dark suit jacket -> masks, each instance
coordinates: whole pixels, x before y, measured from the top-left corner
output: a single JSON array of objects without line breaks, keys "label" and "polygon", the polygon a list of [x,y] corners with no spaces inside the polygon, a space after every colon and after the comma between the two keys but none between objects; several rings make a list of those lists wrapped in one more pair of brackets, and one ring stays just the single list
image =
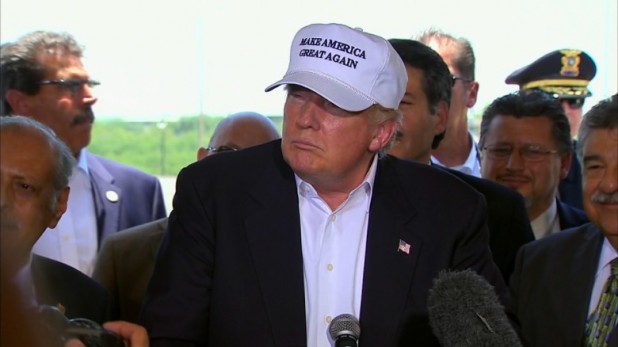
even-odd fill
[{"label": "dark suit jacket", "polygon": [[158,220],[134,227],[110,236],[103,242],[94,269],[93,278],[109,291],[111,295],[114,314],[113,319],[119,319],[137,323],[144,295],[154,267],[155,257],[167,224],[167,217]]},{"label": "dark suit jacket", "polygon": [[[115,162],[100,156],[86,152],[93,190],[99,238],[99,241],[118,231],[166,217],[167,213],[165,208],[161,186],[157,178],[129,166]],[[118,198],[115,202],[113,195],[107,192],[114,192]]]},{"label": "dark suit jacket", "polygon": [[[564,230],[523,246],[518,254],[515,269],[510,284],[514,308],[520,322],[522,336],[530,346],[575,347],[582,346],[585,323],[588,315],[589,303],[603,240],[603,233],[593,225],[589,223],[578,227]],[[618,341],[618,329],[614,329],[614,341]],[[617,346],[610,343],[609,346]]]},{"label": "dark suit jacket", "polygon": [[[141,320],[150,332],[152,346],[190,346],[305,346],[307,342],[303,264],[297,190],[293,172],[283,159],[280,140],[240,151],[208,157],[183,169],[179,174],[173,211],[158,254],[154,272],[145,297]],[[487,278],[504,295],[504,283],[489,250],[485,202],[480,194],[450,174],[425,164],[410,162],[388,156],[379,160],[370,208],[360,318],[361,332],[360,346],[438,346],[429,325],[427,307],[428,290],[441,270],[471,268]],[[397,250],[400,239],[412,245],[409,254]]]},{"label": "dark suit jacket", "polygon": [[490,234],[489,245],[495,262],[502,273],[504,279],[507,284],[514,268],[516,254],[521,246],[535,239],[528,217],[523,197],[518,192],[492,181],[475,177],[455,170],[447,169],[451,173],[470,185],[483,195],[487,203],[488,226]]},{"label": "dark suit jacket", "polygon": [[589,222],[588,218],[583,210],[573,207],[559,200],[558,201],[557,205],[558,219],[559,217],[560,230],[576,227]]},{"label": "dark suit jacket", "polygon": [[60,303],[65,309],[65,316],[69,318],[88,318],[101,324],[111,319],[111,303],[109,294],[106,289],[78,270],[60,262],[33,253],[31,265],[31,271],[38,303],[48,305],[56,306]]},{"label": "dark suit jacket", "polygon": [[573,141],[573,146],[574,152],[568,174],[565,178],[560,181],[558,189],[560,200],[576,208],[583,209],[582,175],[581,168],[581,164],[575,153],[576,153],[577,141]]}]

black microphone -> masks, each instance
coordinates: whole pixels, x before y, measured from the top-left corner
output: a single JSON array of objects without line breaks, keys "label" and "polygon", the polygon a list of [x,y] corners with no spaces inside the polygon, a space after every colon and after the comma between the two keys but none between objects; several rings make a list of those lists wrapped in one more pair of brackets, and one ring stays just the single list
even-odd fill
[{"label": "black microphone", "polygon": [[360,335],[360,325],[357,318],[350,314],[341,314],[334,318],[329,325],[329,332],[332,339],[335,343],[335,347],[358,347],[357,342]]},{"label": "black microphone", "polygon": [[472,270],[450,272],[442,271],[434,282],[428,296],[428,310],[429,322],[433,332],[442,346],[447,347],[495,347],[499,346],[510,347],[514,346],[521,347],[521,341],[509,321],[492,285],[488,283],[485,279]]}]

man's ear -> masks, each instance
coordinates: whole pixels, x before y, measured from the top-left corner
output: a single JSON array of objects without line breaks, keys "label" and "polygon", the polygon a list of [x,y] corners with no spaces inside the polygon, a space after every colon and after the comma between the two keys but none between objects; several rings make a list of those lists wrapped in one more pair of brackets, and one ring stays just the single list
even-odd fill
[{"label": "man's ear", "polygon": [[437,104],[435,118],[436,116],[436,121],[434,125],[434,135],[440,134],[446,131],[448,118],[449,109],[447,101],[442,101]]},{"label": "man's ear", "polygon": [[560,179],[564,179],[568,175],[572,160],[573,153],[569,153],[561,156],[561,158]]},{"label": "man's ear", "polygon": [[21,115],[28,115],[30,107],[29,108],[28,97],[25,93],[14,89],[10,89],[5,93],[5,98],[7,102],[11,107],[14,114]]},{"label": "man's ear", "polygon": [[70,187],[67,186],[62,190],[58,193],[56,205],[56,210],[52,212],[53,214],[48,226],[50,228],[55,228],[58,222],[67,209],[68,203],[68,199],[70,191]]},{"label": "man's ear", "polygon": [[383,148],[387,146],[392,137],[395,136],[397,129],[397,122],[393,119],[382,122],[382,123],[377,126],[376,132],[369,146],[369,151],[376,152]]},{"label": "man's ear", "polygon": [[197,161],[198,161],[204,158],[209,155],[209,151],[208,149],[201,146],[200,146],[197,151]]},{"label": "man's ear", "polygon": [[470,81],[469,94],[466,103],[467,108],[472,108],[476,103],[478,95],[479,88],[480,86],[478,82],[476,81],[472,81],[471,83]]}]

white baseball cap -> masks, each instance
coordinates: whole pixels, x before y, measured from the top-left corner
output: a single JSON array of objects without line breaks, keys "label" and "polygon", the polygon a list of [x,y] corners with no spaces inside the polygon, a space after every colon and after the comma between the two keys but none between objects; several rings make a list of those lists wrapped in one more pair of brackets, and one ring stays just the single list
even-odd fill
[{"label": "white baseball cap", "polygon": [[397,109],[406,89],[407,83],[407,73],[403,62],[388,41],[381,37],[340,24],[311,24],[299,30],[292,41],[288,70],[282,79],[267,87],[265,91],[270,91],[283,84],[293,84],[302,86],[311,90],[343,109],[352,112],[362,111],[375,104],[391,109]]}]

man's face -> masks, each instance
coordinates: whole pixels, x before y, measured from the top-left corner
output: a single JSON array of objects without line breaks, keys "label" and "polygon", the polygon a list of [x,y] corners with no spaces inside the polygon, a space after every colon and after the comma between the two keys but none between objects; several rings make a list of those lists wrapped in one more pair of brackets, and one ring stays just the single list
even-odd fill
[{"label": "man's face", "polygon": [[424,72],[416,68],[406,66],[408,77],[408,82],[405,94],[399,106],[399,109],[403,116],[402,122],[397,134],[397,139],[389,154],[405,159],[415,160],[425,164],[429,163],[431,151],[431,147],[434,136],[443,132],[446,127],[446,111],[439,116],[431,113],[427,97],[422,87]]},{"label": "man's face", "polygon": [[[469,108],[473,107],[476,102],[479,85],[478,82],[461,79],[457,79],[453,85],[449,109],[447,129],[459,129],[463,127],[467,128],[467,113]],[[438,52],[448,67],[452,75],[458,77],[462,77],[461,72],[457,68],[455,64],[455,57],[456,52],[454,46],[439,46],[436,40],[429,42],[429,46],[437,52]]]},{"label": "man's face", "polygon": [[395,131],[395,121],[386,121],[387,125],[374,125],[369,118],[371,109],[356,113],[345,111],[314,92],[302,87],[290,85],[288,89],[288,95],[285,101],[282,143],[282,150],[285,160],[299,176],[310,183],[318,182],[340,186],[352,189],[347,183],[356,185],[360,183],[366,174],[372,157],[388,140]]},{"label": "man's face", "polygon": [[[483,178],[495,181],[518,191],[525,199],[530,219],[534,219],[548,208],[555,198],[559,182],[568,172],[571,158],[570,154],[561,155],[547,152],[557,150],[558,146],[552,136],[552,121],[546,117],[529,117],[517,118],[507,115],[498,115],[492,121],[485,139],[481,173]],[[490,154],[492,148],[512,148],[511,154],[501,159],[493,158]],[[534,149],[543,154],[534,160],[525,159],[522,155],[522,150],[526,150]]]},{"label": "man's face", "polygon": [[32,247],[47,227],[54,228],[66,208],[66,204],[68,197],[68,187],[59,195],[54,194],[54,184],[55,156],[52,152],[48,143],[38,134],[30,130],[16,129],[6,129],[0,135],[0,205],[1,245],[4,259],[23,261],[29,256]]},{"label": "man's face", "polygon": [[592,131],[582,149],[583,159],[583,204],[587,215],[591,222],[601,229],[608,239],[613,240],[613,246],[618,249],[618,129],[597,129]]},{"label": "man's face", "polygon": [[[62,139],[75,155],[90,143],[92,126],[94,121],[94,114],[91,106],[97,101],[88,85],[84,85],[72,91],[60,85],[52,84],[41,85],[38,93],[31,96],[25,96],[25,108],[20,114],[31,117],[47,125],[55,131],[58,137]],[[46,69],[44,80],[65,80],[71,78],[75,78],[88,81],[89,76],[78,57],[71,55],[43,55],[38,59]]]}]

